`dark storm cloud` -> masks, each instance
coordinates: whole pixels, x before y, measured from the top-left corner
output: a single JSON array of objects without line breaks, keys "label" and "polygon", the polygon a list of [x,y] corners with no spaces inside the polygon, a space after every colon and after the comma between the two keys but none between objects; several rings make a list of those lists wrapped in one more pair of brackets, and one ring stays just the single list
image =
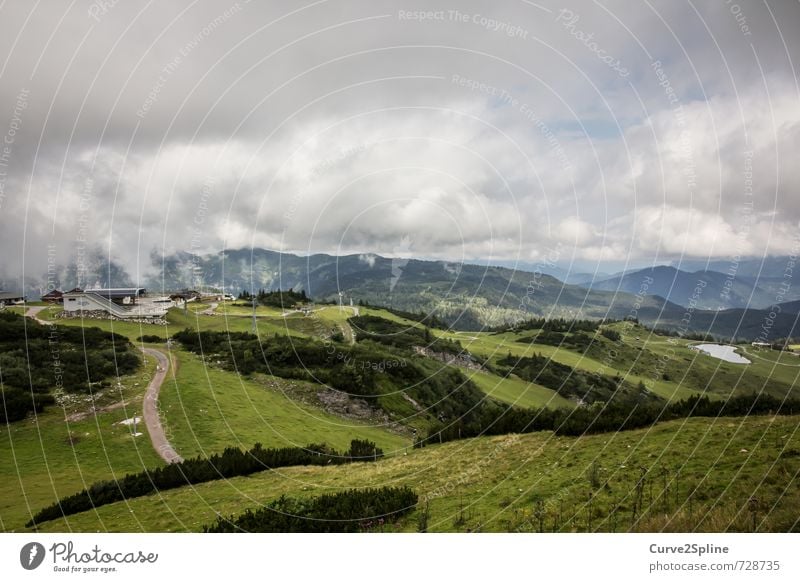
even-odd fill
[{"label": "dark storm cloud", "polygon": [[791,161],[800,139],[797,72],[800,13],[797,4],[651,2],[637,7],[628,3],[432,2],[240,2],[103,2],[4,4],[0,24],[0,133],[14,132],[4,160],[0,206],[0,239],[7,273],[39,273],[48,243],[56,246],[61,260],[73,255],[83,234],[134,273],[147,272],[151,255],[183,250],[202,252],[253,245],[299,251],[394,253],[406,242],[418,256],[536,259],[550,245],[560,243],[576,256],[591,259],[696,256],[790,252],[798,229],[800,169]]}]

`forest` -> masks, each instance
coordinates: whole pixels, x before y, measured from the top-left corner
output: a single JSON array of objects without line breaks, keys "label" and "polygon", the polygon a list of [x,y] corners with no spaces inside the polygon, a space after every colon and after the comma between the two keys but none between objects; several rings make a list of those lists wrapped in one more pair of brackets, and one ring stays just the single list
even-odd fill
[{"label": "forest", "polygon": [[23,420],[30,411],[42,412],[46,406],[55,403],[53,394],[60,390],[71,393],[86,392],[109,386],[109,379],[132,373],[138,368],[140,361],[133,346],[126,337],[91,327],[81,328],[66,326],[45,326],[23,316],[11,313],[0,313],[0,375],[3,406],[0,410],[0,424]]}]

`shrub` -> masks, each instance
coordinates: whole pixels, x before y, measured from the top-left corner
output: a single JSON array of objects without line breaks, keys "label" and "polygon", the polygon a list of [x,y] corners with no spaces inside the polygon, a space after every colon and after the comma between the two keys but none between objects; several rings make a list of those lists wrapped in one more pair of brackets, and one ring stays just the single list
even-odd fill
[{"label": "shrub", "polygon": [[322,495],[309,500],[281,497],[257,511],[248,510],[238,517],[220,518],[213,524],[204,527],[205,533],[287,533],[291,532],[320,533],[338,532],[339,533],[373,531],[381,529],[386,524],[395,522],[401,517],[414,509],[418,500],[417,494],[408,487],[384,487],[376,489],[349,490],[338,493]]},{"label": "shrub", "polygon": [[269,469],[288,466],[341,464],[359,461],[375,461],[383,456],[383,451],[370,441],[353,440],[349,451],[342,454],[324,444],[313,444],[303,448],[264,449],[259,442],[249,452],[230,447],[225,449],[222,454],[215,454],[207,458],[197,457],[136,474],[125,476],[122,480],[97,482],[79,493],[66,497],[36,513],[25,527],[30,527],[36,524],[89,510],[104,505],[178,487],[251,474]]}]

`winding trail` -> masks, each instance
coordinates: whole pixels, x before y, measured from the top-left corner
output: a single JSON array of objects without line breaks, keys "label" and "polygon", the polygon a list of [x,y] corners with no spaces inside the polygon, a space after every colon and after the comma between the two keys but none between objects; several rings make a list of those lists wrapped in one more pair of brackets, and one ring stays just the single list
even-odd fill
[{"label": "winding trail", "polygon": [[219,304],[218,302],[211,302],[208,307],[204,310],[199,312],[200,315],[207,315],[211,316],[215,315],[215,311],[217,308]]},{"label": "winding trail", "polygon": [[41,311],[48,309],[48,306],[33,306],[28,308],[25,314],[28,317],[32,318],[40,324],[45,325],[53,325],[54,322],[45,320],[39,318],[38,315]]},{"label": "winding trail", "polygon": [[178,454],[167,439],[159,416],[157,403],[159,392],[169,370],[169,358],[160,351],[152,348],[141,348],[145,354],[156,358],[158,365],[157,370],[146,390],[143,403],[143,417],[153,446],[159,456],[167,463],[183,462],[183,458]]},{"label": "winding trail", "polygon": [[[155,348],[141,348],[144,354],[154,357],[158,363],[157,370],[147,388],[143,400],[143,418],[148,430],[152,445],[159,456],[168,464],[182,462],[183,458],[175,450],[166,437],[158,412],[157,402],[159,393],[170,367],[170,359],[162,352]],[[25,315],[44,325],[53,325],[54,322],[39,319],[37,314],[48,308],[45,306],[28,307]],[[101,411],[110,410],[124,406],[126,402],[120,402],[105,408]],[[74,416],[72,420],[80,420],[83,416]]]}]

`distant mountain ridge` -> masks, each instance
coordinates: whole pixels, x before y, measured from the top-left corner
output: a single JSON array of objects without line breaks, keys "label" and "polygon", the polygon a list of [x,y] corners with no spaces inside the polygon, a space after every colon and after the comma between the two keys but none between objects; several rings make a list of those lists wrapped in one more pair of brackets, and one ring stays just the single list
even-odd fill
[{"label": "distant mountain ridge", "polygon": [[784,281],[784,277],[763,276],[755,279],[751,277],[706,270],[691,272],[683,271],[672,266],[658,266],[630,272],[605,280],[582,283],[586,287],[595,290],[633,292],[640,287],[643,281],[648,281],[650,292],[660,296],[673,303],[687,307],[691,305],[702,309],[713,310],[744,308],[766,309],[777,302],[787,302],[800,299],[800,286],[784,288],[781,293],[780,283]]},{"label": "distant mountain ridge", "polygon": [[[797,315],[800,310],[800,288],[780,288],[787,258],[772,258],[770,264],[780,271],[763,273],[754,286],[748,276],[736,277],[727,297],[721,296],[729,276],[707,270],[688,274],[669,265],[629,271],[605,280],[568,284],[532,265],[534,272],[502,266],[387,257],[371,253],[337,256],[325,254],[302,256],[265,249],[232,249],[200,256],[185,252],[152,257],[152,277],[134,282],[122,267],[102,253],[93,253],[80,278],[75,263],[58,267],[54,277],[26,277],[24,289],[30,300],[45,291],[48,280],[63,289],[72,288],[77,281],[104,286],[143,286],[156,293],[188,288],[224,290],[237,296],[241,291],[289,289],[303,290],[316,301],[337,301],[341,298],[346,304],[364,302],[417,313],[434,313],[455,329],[474,331],[533,318],[637,318],[640,322],[685,333],[709,333],[724,338],[770,341],[783,337],[800,335]],[[772,313],[769,308],[778,301],[782,305]],[[575,277],[579,282],[585,273]]]},{"label": "distant mountain ridge", "polygon": [[[370,253],[339,256],[320,254],[302,256],[263,249],[237,249],[198,257],[183,252],[165,258],[160,279],[150,288],[172,289],[207,285],[236,294],[241,291],[288,289],[303,290],[317,301],[335,301],[362,302],[416,312],[434,313],[456,329],[477,330],[534,317],[595,318],[637,318],[643,323],[679,331],[709,333],[723,337],[762,338],[764,321],[768,320],[770,312],[741,306],[751,288],[744,284],[734,285],[730,291],[731,303],[718,302],[711,293],[719,293],[727,277],[719,273],[688,274],[667,266],[637,271],[590,288],[567,284],[548,274],[493,266],[385,257]],[[767,340],[794,334],[797,319],[788,307],[770,321]],[[671,301],[662,294],[674,296],[676,292],[687,296],[687,306]],[[697,281],[703,281],[702,293],[696,293]],[[688,306],[694,295],[696,303],[689,311]]]}]

